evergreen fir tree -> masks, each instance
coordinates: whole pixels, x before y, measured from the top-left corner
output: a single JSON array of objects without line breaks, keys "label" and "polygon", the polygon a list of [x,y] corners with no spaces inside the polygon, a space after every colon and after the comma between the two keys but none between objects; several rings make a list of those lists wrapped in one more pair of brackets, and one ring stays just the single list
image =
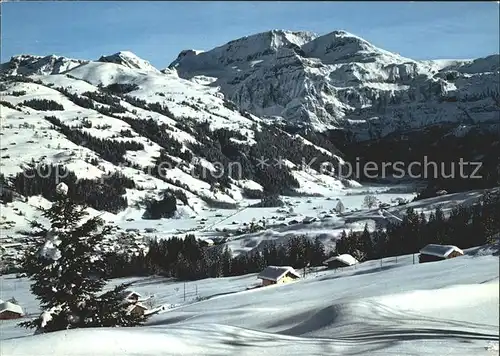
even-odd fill
[{"label": "evergreen fir tree", "polygon": [[76,327],[110,327],[121,326],[123,327],[140,325],[145,319],[144,315],[130,313],[128,309],[134,303],[125,301],[124,302],[122,294],[132,283],[117,285],[115,288],[92,299],[87,303],[86,308],[82,311],[82,315]]},{"label": "evergreen fir tree", "polygon": [[326,258],[326,253],[324,244],[323,244],[319,238],[320,237],[317,237],[314,242],[314,244],[312,248],[311,265],[314,266],[321,266],[323,262]]},{"label": "evergreen fir tree", "polygon": [[344,254],[348,252],[348,238],[347,234],[345,230],[343,230],[339,238],[336,242],[335,247],[336,251],[339,255]]},{"label": "evergreen fir tree", "polygon": [[482,229],[484,234],[484,241],[488,243],[494,243],[496,234],[500,233],[500,193],[498,192],[495,193],[487,191],[481,199],[480,204],[482,212],[483,221],[482,225]]},{"label": "evergreen fir tree", "polygon": [[341,200],[339,200],[336,206],[335,211],[340,214],[343,214],[345,211],[345,207]]},{"label": "evergreen fir tree", "polygon": [[366,254],[366,257],[371,257],[373,254],[373,244],[372,240],[371,235],[368,228],[368,224],[366,222],[364,229],[364,230],[360,237],[359,245],[357,248]]},{"label": "evergreen fir tree", "polygon": [[223,252],[222,257],[222,270],[223,276],[227,276],[231,275],[232,265],[231,267],[232,257],[232,253],[228,246],[226,245]]},{"label": "evergreen fir tree", "polygon": [[387,233],[380,226],[373,234],[373,238],[374,254],[375,258],[379,258],[383,257],[387,255]]},{"label": "evergreen fir tree", "polygon": [[351,228],[347,236],[346,245],[346,253],[353,255],[354,253],[358,248],[359,244],[359,240],[357,235]]},{"label": "evergreen fir tree", "polygon": [[32,230],[28,235],[41,237],[39,243],[28,251],[23,262],[24,269],[33,282],[30,289],[39,301],[44,312],[33,320],[20,323],[22,327],[37,328],[37,332],[47,332],[74,328],[108,326],[126,326],[139,324],[143,319],[126,313],[125,307],[116,301],[120,299],[118,292],[126,287],[120,286],[114,291],[100,295],[106,281],[106,270],[104,260],[97,250],[100,244],[109,231],[101,218],[95,217],[83,221],[87,215],[83,206],[79,206],[68,197],[68,188],[63,182],[56,187],[56,200],[49,209],[41,209],[42,216],[50,221],[50,226],[47,230],[40,222],[31,222]]},{"label": "evergreen fir tree", "polygon": [[435,231],[434,229],[435,235],[435,241],[439,244],[447,244],[446,224],[445,219],[444,213],[441,207],[442,206],[438,206],[435,211]]}]

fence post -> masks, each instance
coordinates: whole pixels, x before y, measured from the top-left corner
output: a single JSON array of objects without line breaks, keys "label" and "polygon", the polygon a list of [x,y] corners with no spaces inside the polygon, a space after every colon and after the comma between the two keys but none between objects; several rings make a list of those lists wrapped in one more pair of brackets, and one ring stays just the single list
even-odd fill
[{"label": "fence post", "polygon": [[413,264],[415,264],[415,254],[414,252],[412,256],[413,258]]},{"label": "fence post", "polygon": [[383,258],[381,258],[380,261],[380,269],[382,269],[382,264]]},{"label": "fence post", "polygon": [[184,288],[184,291],[183,296],[184,294],[183,298],[184,296],[184,302],[186,299],[186,283],[183,284]]}]

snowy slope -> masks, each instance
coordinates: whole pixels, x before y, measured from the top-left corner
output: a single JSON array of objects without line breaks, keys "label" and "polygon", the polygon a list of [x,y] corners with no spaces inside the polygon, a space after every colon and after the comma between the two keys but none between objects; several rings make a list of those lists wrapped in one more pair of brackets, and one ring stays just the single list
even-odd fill
[{"label": "snowy slope", "polygon": [[[2,356],[36,354],[41,356],[50,355],[220,355],[366,355],[498,355],[499,290],[498,255],[497,249],[485,248],[467,250],[465,256],[441,262],[412,264],[412,256],[399,256],[398,263],[383,261],[370,261],[339,271],[316,270],[297,282],[247,291],[246,288],[257,283],[256,274],[237,277],[202,280],[185,284],[190,296],[187,301],[183,300],[183,284],[164,279],[136,279],[134,289],[145,296],[153,295],[157,305],[165,304],[171,308],[151,318],[145,327],[75,330],[11,339],[30,334],[26,330],[17,328],[15,320],[1,322]],[[0,279],[2,283],[1,298],[5,299],[13,296],[32,313],[36,313],[36,303],[29,292],[27,280],[5,276]],[[193,293],[196,284],[198,295],[206,300],[195,302]]]},{"label": "snowy slope", "polygon": [[[255,135],[263,130],[261,119],[242,110],[225,100],[220,90],[180,78],[174,71],[159,72],[130,52],[120,52],[94,61],[80,61],[59,57],[20,56],[3,65],[0,103],[2,132],[1,159],[2,174],[8,180],[31,165],[44,164],[63,165],[81,179],[101,179],[111,172],[117,172],[134,181],[135,188],[126,189],[127,207],[119,212],[100,211],[108,221],[119,224],[126,228],[138,228],[128,223],[138,223],[141,229],[155,227],[163,236],[205,229],[195,217],[206,217],[213,203],[223,203],[238,209],[249,204],[243,194],[246,189],[256,192],[264,190],[262,184],[247,177],[235,177],[224,189],[192,172],[196,163],[210,172],[215,172],[215,164],[202,156],[204,145],[214,139],[196,134],[195,126],[206,124],[211,132],[222,128],[238,134],[229,140],[246,151],[256,144]],[[34,217],[34,204],[22,196],[2,206],[1,222],[3,231],[2,237],[16,244],[23,241],[18,232],[27,226],[27,219]],[[53,117],[70,129],[110,143],[127,141],[142,145],[142,149],[126,151],[123,157],[127,163],[118,163],[103,157],[102,153],[82,140],[71,139],[46,118]],[[177,201],[178,208],[173,221],[142,221],[145,199],[158,199],[165,189],[179,191],[186,195],[188,203]],[[321,194],[344,189],[343,183],[335,177],[326,177],[318,172],[312,171],[299,178],[297,191],[312,194]],[[135,121],[150,120],[161,126],[161,132],[179,144],[180,149],[172,153],[170,146],[134,126]],[[341,157],[302,138],[283,133],[287,139],[336,161],[343,162]],[[162,150],[168,150],[168,159],[176,164],[165,171],[163,180],[158,178],[151,169]],[[30,100],[48,100],[62,106],[62,110],[43,111],[24,104]],[[105,89],[114,85],[127,87],[125,95],[111,94]],[[2,254],[1,258],[19,256],[23,249],[18,246]],[[192,152],[193,160],[180,157],[179,152]],[[291,152],[287,160],[298,159]],[[122,112],[112,108],[117,105],[121,106]],[[108,103],[96,98],[103,95]],[[291,35],[291,41],[300,41]]]},{"label": "snowy slope", "polygon": [[376,47],[360,37],[344,31],[336,31],[320,36],[303,33],[293,33],[294,40],[290,40],[290,31],[270,31],[239,39],[205,52],[183,51],[169,67],[177,71],[181,77],[195,80],[202,75],[213,78],[208,85],[220,86],[226,97],[258,116],[281,118],[292,124],[309,125],[318,130],[346,127],[359,133],[358,139],[383,136],[398,129],[417,128],[434,123],[465,120],[464,109],[474,113],[478,120],[484,121],[496,119],[499,111],[493,108],[492,96],[498,97],[499,73],[500,62],[498,54],[474,60],[452,60],[422,61],[412,60]]},{"label": "snowy slope", "polygon": [[[82,130],[96,138],[116,140],[122,130],[131,130],[134,136],[132,140],[144,145],[144,150],[127,154],[127,158],[143,167],[151,163],[158,156],[161,148],[157,143],[134,132],[129,125],[121,119],[120,115],[144,120],[152,119],[158,123],[167,125],[167,133],[182,144],[199,143],[189,131],[179,126],[208,122],[211,130],[226,129],[235,131],[246,137],[246,141],[232,139],[239,144],[254,145],[254,130],[260,130],[259,118],[243,112],[227,104],[216,88],[209,88],[180,78],[174,73],[163,74],[143,66],[139,69],[132,68],[127,64],[119,64],[107,62],[88,62],[57,75],[31,75],[32,82],[18,81],[12,78],[2,89],[2,100],[15,107],[11,108],[2,103],[2,126],[9,132],[3,144],[4,149],[8,154],[4,155],[3,168],[4,174],[9,175],[20,171],[20,166],[29,162],[33,159],[38,162],[42,156],[47,162],[60,163],[65,160],[76,161],[84,157],[95,158],[95,153],[85,148],[75,155],[78,150],[78,144],[69,142],[46,121],[43,117],[54,115],[66,125],[73,127],[89,122],[93,127]],[[86,92],[100,92],[99,86],[105,86],[124,83],[135,86],[128,96],[150,103],[158,103],[168,109],[168,115],[140,107],[123,100],[119,100],[121,106],[126,109],[127,113],[110,116],[97,111],[79,106],[58,89],[60,88],[80,96]],[[22,105],[25,100],[42,99],[52,100],[62,105],[65,110],[53,112],[38,111]],[[192,184],[194,195],[211,187],[205,182],[196,182],[183,171],[171,172],[171,178],[183,180]],[[209,192],[202,193],[216,200],[236,202],[231,196],[223,193],[219,198]],[[83,164],[85,170],[89,171],[87,177],[99,177],[99,171],[87,164]],[[102,171],[110,170],[109,162],[102,162],[103,166]],[[320,153],[327,150],[313,145]],[[59,150],[69,150],[65,155]],[[98,129],[105,126],[109,126],[106,130]],[[129,54],[127,58],[137,58]],[[47,69],[47,74],[55,71]],[[44,135],[39,138],[41,129]],[[78,170],[77,175],[81,176],[82,172]],[[39,151],[30,148],[39,147]],[[63,160],[54,158],[63,156]],[[22,125],[17,124],[23,119]],[[12,75],[17,71],[10,71]],[[237,194],[237,189],[232,194]]]}]

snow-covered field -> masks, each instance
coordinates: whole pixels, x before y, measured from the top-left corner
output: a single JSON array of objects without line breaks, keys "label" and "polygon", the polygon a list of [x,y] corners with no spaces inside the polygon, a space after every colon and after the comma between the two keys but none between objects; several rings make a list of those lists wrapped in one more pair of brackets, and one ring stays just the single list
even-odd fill
[{"label": "snow-covered field", "polygon": [[[498,355],[499,293],[498,245],[466,250],[465,256],[445,261],[413,265],[413,256],[399,256],[397,260],[369,261],[342,271],[315,270],[299,281],[290,284],[250,290],[245,290],[258,282],[255,274],[236,277],[201,280],[184,284],[157,277],[114,280],[113,284],[123,281],[135,281],[134,289],[145,296],[153,295],[156,305],[166,305],[166,310],[152,317],[144,327],[88,329],[65,331],[43,335],[25,336],[32,332],[15,327],[16,320],[1,322],[2,356],[19,355],[59,356],[79,355],[341,355]],[[0,297],[4,300],[13,296],[31,313],[37,312],[37,303],[28,290],[28,281],[10,275],[1,277]],[[188,296],[184,302],[184,286]]]},{"label": "snow-covered field", "polygon": [[[371,231],[378,225],[384,226],[388,222],[400,221],[410,206],[418,213],[431,214],[439,205],[445,214],[461,204],[468,205],[477,201],[484,192],[480,190],[453,194],[411,202],[417,193],[397,193],[391,192],[394,186],[373,185],[356,188],[331,190],[329,195],[321,197],[283,197],[286,206],[279,208],[257,208],[249,206],[258,202],[258,200],[243,200],[240,209],[202,209],[197,216],[181,217],[177,219],[145,220],[141,219],[138,210],[129,210],[129,214],[118,216],[112,221],[123,229],[136,229],[140,231],[154,227],[157,231],[148,235],[160,238],[168,238],[174,236],[182,237],[189,233],[203,239],[228,235],[228,245],[235,254],[254,249],[261,242],[267,240],[280,240],[289,236],[304,235],[314,238],[318,236],[328,246],[331,240],[337,238],[343,230],[362,231],[366,223]],[[244,228],[252,223],[263,225],[263,230],[253,233],[247,233],[237,236],[232,235],[239,229]],[[370,208],[364,207],[364,199],[367,194],[375,196],[378,202],[376,207]],[[342,214],[337,214],[334,210],[340,200],[347,210]],[[403,199],[410,202],[403,205],[398,205],[398,199]],[[302,223],[306,218],[315,218],[316,222]],[[399,189],[411,191],[412,187],[401,185]],[[378,209],[378,203],[389,205],[384,209]],[[129,221],[132,216],[137,219]]]},{"label": "snow-covered field", "polygon": [[[388,222],[396,222],[402,219],[407,209],[411,206],[418,213],[429,214],[440,206],[445,214],[460,204],[468,205],[474,203],[482,194],[481,190],[446,195],[412,202],[416,193],[394,193],[394,186],[373,185],[356,188],[340,189],[332,189],[329,195],[322,197],[283,197],[286,206],[279,208],[257,208],[248,206],[258,202],[258,200],[242,200],[239,209],[211,209],[203,207],[196,213],[181,215],[174,219],[142,220],[143,209],[130,207],[116,215],[109,213],[100,216],[117,227],[117,233],[126,233],[132,237],[126,241],[122,235],[116,238],[116,248],[133,251],[146,245],[145,238],[169,238],[174,236],[181,237],[192,234],[201,239],[211,239],[225,237],[228,245],[234,254],[245,252],[258,248],[261,243],[270,240],[281,242],[292,236],[303,235],[313,239],[318,237],[329,249],[344,230],[362,231],[366,223],[372,232],[378,226],[384,226]],[[23,251],[23,240],[18,231],[28,228],[27,217],[36,217],[38,213],[33,206],[47,206],[51,203],[40,197],[32,197],[26,203],[17,200],[2,207],[2,244],[5,256],[17,256]],[[369,209],[362,205],[366,194],[373,194],[380,203],[385,203],[390,206],[382,210],[377,207]],[[253,223],[260,225],[262,230],[252,233],[239,233]],[[346,210],[342,215],[333,211],[339,200],[344,204]],[[399,206],[396,199],[405,199],[410,202]],[[411,186],[398,186],[403,191],[411,191]],[[309,217],[317,220],[309,223],[302,222]],[[101,212],[90,209],[91,216]]]},{"label": "snow-covered field", "polygon": [[[400,214],[406,209],[405,205],[397,207],[396,198],[412,200],[415,193],[393,193],[390,186],[374,185],[355,188],[332,188],[324,197],[283,197],[286,206],[279,208],[257,208],[248,206],[259,202],[259,200],[241,199],[238,209],[212,209],[202,206],[195,212],[186,207],[173,219],[146,220],[142,219],[144,208],[130,207],[117,214],[99,212],[89,208],[90,215],[99,215],[122,231],[137,235],[136,242],[129,245],[122,244],[122,248],[137,248],[137,244],[142,244],[145,237],[158,238],[183,237],[187,234],[194,234],[197,238],[204,239],[226,236],[229,240],[228,245],[235,254],[253,249],[261,242],[267,240],[281,240],[294,235],[307,235],[313,238],[319,235],[327,247],[344,229],[363,230],[365,222],[374,230],[376,222],[390,220],[391,216],[383,217],[377,214],[378,209],[370,210],[363,206],[363,200],[367,194],[374,194],[380,203],[386,203],[394,206],[392,214]],[[0,237],[6,256],[17,256],[23,249],[23,238],[19,232],[28,228],[28,219],[38,218],[37,206],[49,207],[51,203],[41,197],[31,197],[25,202],[17,200],[2,206],[1,221],[2,233]],[[264,228],[256,233],[235,234],[240,229],[246,229],[252,223],[259,224]],[[340,199],[346,208],[345,213],[339,217],[333,210]],[[451,196],[442,202],[446,206],[460,200],[459,194]],[[301,222],[308,217],[318,219],[308,225]],[[405,191],[412,191],[413,186],[400,186]],[[472,194],[473,199],[480,194]]]}]

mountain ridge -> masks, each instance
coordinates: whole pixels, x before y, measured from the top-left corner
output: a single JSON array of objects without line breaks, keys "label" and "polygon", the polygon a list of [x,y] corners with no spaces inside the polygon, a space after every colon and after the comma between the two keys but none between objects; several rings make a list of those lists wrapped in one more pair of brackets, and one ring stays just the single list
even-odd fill
[{"label": "mountain ridge", "polygon": [[[456,105],[439,105],[443,102],[458,102],[468,110],[481,111],[482,106],[492,104],[491,100],[474,102],[464,97],[474,81],[476,96],[498,96],[499,54],[471,60],[452,60],[448,61],[414,60],[377,48],[367,41],[346,31],[336,31],[320,36],[314,36],[300,45],[270,47],[264,50],[259,47],[253,51],[249,50],[254,39],[274,35],[270,31],[232,41],[208,51],[198,52],[183,51],[190,55],[178,57],[168,68],[176,70],[180,77],[192,80],[200,75],[214,78],[208,85],[220,87],[225,96],[241,107],[261,117],[277,117],[293,125],[305,124],[316,130],[343,128],[347,127],[358,132],[361,139],[380,137],[397,130],[402,125],[419,128],[440,121],[455,121],[463,115],[463,110]],[[231,57],[234,42],[247,49],[246,58]],[[486,120],[495,119],[494,115],[487,116]],[[371,129],[366,126],[372,126],[370,135],[365,133]],[[468,74],[479,75],[472,79]],[[220,53],[228,53],[222,58]]]}]

